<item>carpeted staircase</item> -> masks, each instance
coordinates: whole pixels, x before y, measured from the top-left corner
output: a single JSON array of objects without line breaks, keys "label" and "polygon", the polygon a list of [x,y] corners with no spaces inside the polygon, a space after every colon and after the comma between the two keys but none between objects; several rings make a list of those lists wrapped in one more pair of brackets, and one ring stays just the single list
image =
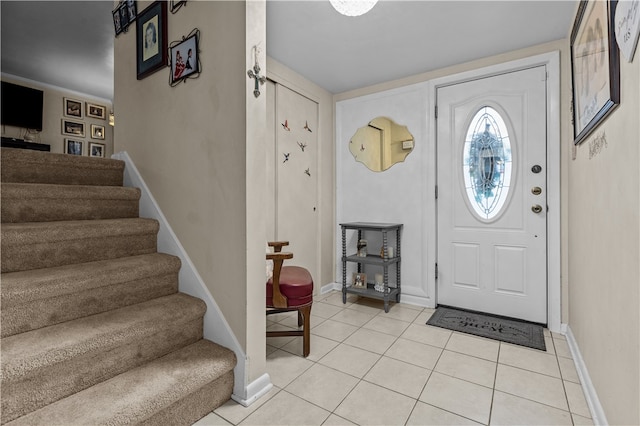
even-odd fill
[{"label": "carpeted staircase", "polygon": [[124,163],[120,161],[15,149],[2,148],[1,157],[1,409],[1,423],[14,425],[191,424],[228,400],[233,390],[235,353],[203,338],[203,317],[207,306],[201,300],[178,292],[179,258],[156,252],[158,221],[138,217],[139,189],[123,187]]}]

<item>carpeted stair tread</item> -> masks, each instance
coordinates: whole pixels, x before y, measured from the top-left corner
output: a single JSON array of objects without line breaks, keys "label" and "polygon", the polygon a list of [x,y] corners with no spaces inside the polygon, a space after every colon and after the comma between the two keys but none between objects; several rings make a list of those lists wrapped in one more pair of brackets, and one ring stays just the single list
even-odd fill
[{"label": "carpeted stair tread", "polygon": [[117,186],[60,185],[54,184],[14,183],[2,183],[1,188],[2,199],[1,210],[1,219],[3,223],[12,222],[37,222],[71,220],[105,219],[138,217],[139,209],[140,190],[136,188]]},{"label": "carpeted stair tread", "polygon": [[18,223],[3,224],[0,232],[2,236],[1,247],[2,272],[9,272],[52,267],[155,252],[157,247],[157,233],[160,225],[155,219],[131,218],[119,219]]},{"label": "carpeted stair tread", "polygon": [[[203,393],[204,400],[208,405],[204,407],[192,408],[188,411],[201,411],[192,418],[181,418],[183,424],[190,424],[229,399],[233,386],[233,371],[236,361],[234,353],[216,344],[206,340],[202,340],[147,364],[119,375],[99,384],[15,420],[11,425],[90,425],[103,424],[113,425],[136,424],[146,422],[157,424],[176,424],[169,411],[184,399],[197,394],[199,390],[206,389],[208,384],[218,382],[223,387],[213,392]],[[162,413],[167,413],[167,417],[163,419]]]},{"label": "carpeted stair tread", "polygon": [[205,302],[177,291],[181,259],[174,256],[157,253],[159,221],[139,218],[140,189],[124,187],[124,161],[8,148],[0,150],[0,281],[0,347],[0,424],[29,425],[87,425],[91,424],[190,425],[230,399],[233,389],[236,358],[233,352],[203,339]]},{"label": "carpeted stair tread", "polygon": [[207,307],[202,300],[180,293],[142,303],[8,337],[2,339],[2,419],[3,423],[94,385],[173,351],[202,339],[202,319]]},{"label": "carpeted stair tread", "polygon": [[177,280],[181,263],[178,257],[159,253],[142,255],[42,269],[6,273],[2,275],[1,299],[2,307],[1,315],[2,337],[19,333],[130,305],[177,292],[178,286]]},{"label": "carpeted stair tread", "polygon": [[1,182],[43,183],[77,185],[123,186],[123,180],[124,162],[120,160],[79,156],[10,148],[1,148]]}]

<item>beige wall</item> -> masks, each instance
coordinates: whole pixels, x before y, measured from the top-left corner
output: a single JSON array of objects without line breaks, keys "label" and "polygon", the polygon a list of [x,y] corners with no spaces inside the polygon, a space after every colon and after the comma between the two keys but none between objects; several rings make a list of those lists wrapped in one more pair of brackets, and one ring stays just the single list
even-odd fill
[{"label": "beige wall", "polygon": [[[264,103],[252,96],[253,87],[246,73],[253,56],[248,47],[260,41],[265,46],[265,16],[262,2],[221,1],[211,2],[192,1],[175,14],[168,13],[168,41],[179,40],[197,27],[200,31],[200,56],[202,71],[199,77],[173,87],[169,87],[169,68],[164,68],[140,81],[136,79],[135,26],[115,39],[115,150],[129,153],[167,219],[217,303],[251,363],[247,378],[250,382],[264,372],[265,361],[264,312],[264,229],[256,220],[263,185],[264,163],[256,160],[264,157],[256,146],[254,125],[264,127]],[[139,11],[143,10],[150,2],[139,2]],[[255,317],[260,321],[247,322]]]},{"label": "beige wall", "polygon": [[634,62],[630,64],[621,57],[621,101],[619,106],[576,150],[576,158],[566,163],[569,173],[569,185],[563,188],[569,197],[568,248],[569,260],[569,324],[578,344],[598,396],[610,424],[640,424],[640,290],[640,143],[640,54],[636,48]]},{"label": "beige wall", "polygon": [[[86,116],[86,102],[106,107],[106,119],[112,108],[111,101],[37,82],[2,73],[2,80],[23,86],[34,88],[44,92],[43,101],[43,131],[29,134],[35,143],[50,144],[52,153],[64,153],[64,139],[68,138],[83,141],[83,156],[89,156],[89,142],[105,144],[105,158],[113,155],[113,128],[108,125],[108,120],[98,119]],[[85,137],[77,137],[62,134],[62,118],[83,122],[85,126]],[[64,98],[69,98],[83,102],[83,118],[79,119],[64,116]],[[2,125],[2,137],[25,139],[25,129]],[[105,139],[91,139],[91,124],[105,127]]]}]

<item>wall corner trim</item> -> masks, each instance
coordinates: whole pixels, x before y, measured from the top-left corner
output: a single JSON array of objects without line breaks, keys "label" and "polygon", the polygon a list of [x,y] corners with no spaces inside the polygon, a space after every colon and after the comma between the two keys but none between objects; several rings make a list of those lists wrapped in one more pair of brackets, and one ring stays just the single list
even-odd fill
[{"label": "wall corner trim", "polygon": [[[580,381],[591,415],[593,421],[595,425],[608,425],[605,413],[601,405],[594,386],[591,380],[577,343],[569,325],[566,325],[566,339],[572,355]],[[565,324],[563,324],[564,329]]]},{"label": "wall corner trim", "polygon": [[226,347],[234,352],[238,361],[234,370],[234,395],[241,395],[248,400],[249,386],[245,387],[248,370],[246,363],[246,355],[232,330],[185,250],[179,241],[135,165],[126,151],[122,151],[114,154],[111,158],[120,160],[125,162],[124,185],[128,187],[136,187],[141,190],[140,207],[140,216],[158,220],[160,227],[158,234],[158,251],[170,254],[179,257],[182,263],[179,275],[179,291],[201,299],[206,303],[207,309],[204,318],[204,338]]},{"label": "wall corner trim", "polygon": [[273,388],[273,384],[271,382],[270,377],[266,372],[264,374],[246,386],[246,393],[244,397],[239,396],[234,392],[231,397],[234,401],[240,404],[245,407],[249,406],[266,394]]}]

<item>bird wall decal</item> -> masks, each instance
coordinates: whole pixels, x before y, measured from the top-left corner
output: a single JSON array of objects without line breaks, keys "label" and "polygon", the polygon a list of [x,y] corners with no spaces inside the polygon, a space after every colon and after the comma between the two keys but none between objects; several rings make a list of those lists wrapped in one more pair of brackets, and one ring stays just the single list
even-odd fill
[{"label": "bird wall decal", "polygon": [[287,131],[290,131],[290,129],[288,125],[288,119],[287,121],[286,118],[284,123],[282,123],[283,128]]}]

